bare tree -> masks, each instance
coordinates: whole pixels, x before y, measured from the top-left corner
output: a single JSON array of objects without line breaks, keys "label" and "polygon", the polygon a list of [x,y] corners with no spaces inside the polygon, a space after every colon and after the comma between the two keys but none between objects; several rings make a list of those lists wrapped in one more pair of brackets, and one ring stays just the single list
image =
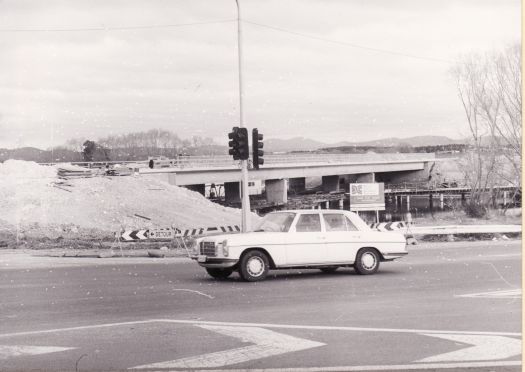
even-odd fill
[{"label": "bare tree", "polygon": [[452,71],[466,116],[474,151],[466,156],[464,160],[465,179],[472,189],[471,197],[467,205],[467,213],[476,216],[486,215],[490,201],[494,202],[494,186],[503,182],[521,188],[521,117],[521,49],[519,45],[514,45],[500,52],[495,52],[483,55],[473,54],[459,62]]}]

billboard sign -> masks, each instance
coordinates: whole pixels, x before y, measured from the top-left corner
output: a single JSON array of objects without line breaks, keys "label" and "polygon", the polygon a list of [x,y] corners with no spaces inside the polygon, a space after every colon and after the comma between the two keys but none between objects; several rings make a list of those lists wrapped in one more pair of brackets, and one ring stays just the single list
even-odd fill
[{"label": "billboard sign", "polygon": [[355,183],[349,185],[350,189],[350,210],[353,211],[385,210],[384,183]]}]

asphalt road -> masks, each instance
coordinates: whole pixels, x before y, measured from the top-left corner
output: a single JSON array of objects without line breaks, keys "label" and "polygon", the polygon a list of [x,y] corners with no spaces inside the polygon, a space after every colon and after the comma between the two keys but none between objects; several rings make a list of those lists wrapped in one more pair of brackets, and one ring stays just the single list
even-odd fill
[{"label": "asphalt road", "polygon": [[435,243],[412,246],[409,256],[395,262],[383,263],[375,276],[359,276],[351,269],[342,269],[332,274],[324,274],[317,270],[274,271],[265,282],[243,283],[236,274],[226,281],[214,281],[196,264],[185,259],[76,259],[72,258],[32,259],[30,263],[9,265],[0,252],[0,329],[0,370],[111,370],[135,368],[142,370],[183,370],[216,369],[239,370],[292,368],[296,371],[439,370],[520,371],[521,365],[521,241],[496,242]]}]

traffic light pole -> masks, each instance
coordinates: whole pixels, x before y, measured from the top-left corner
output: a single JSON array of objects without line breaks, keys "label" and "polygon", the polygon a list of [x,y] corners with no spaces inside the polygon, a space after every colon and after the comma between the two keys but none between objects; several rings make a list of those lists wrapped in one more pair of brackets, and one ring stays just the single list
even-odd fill
[{"label": "traffic light pole", "polygon": [[[251,230],[250,208],[250,204],[248,186],[248,160],[241,160],[242,178],[241,184],[242,208],[242,231],[246,232]],[[238,60],[239,82],[239,108],[240,118],[239,127],[244,127],[243,95],[242,66],[242,41],[241,43],[242,36],[239,0],[236,0],[237,10],[238,15],[237,19],[238,31]]]}]

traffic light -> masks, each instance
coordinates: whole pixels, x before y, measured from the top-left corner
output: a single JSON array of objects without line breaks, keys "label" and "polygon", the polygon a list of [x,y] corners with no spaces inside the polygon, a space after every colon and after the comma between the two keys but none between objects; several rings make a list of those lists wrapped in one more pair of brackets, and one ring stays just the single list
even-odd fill
[{"label": "traffic light", "polygon": [[227,135],[230,140],[228,144],[229,144],[229,155],[232,155],[234,160],[239,160],[239,149],[238,138],[237,134],[239,129],[238,127],[233,127],[231,132]]},{"label": "traffic light", "polygon": [[229,142],[229,155],[232,155],[234,160],[247,160],[249,157],[249,152],[248,133],[246,128],[233,127],[231,132],[228,134]]},{"label": "traffic light", "polygon": [[259,166],[264,164],[264,160],[263,158],[264,152],[262,149],[264,145],[262,141],[263,141],[263,134],[259,134],[257,128],[252,129],[252,150],[253,162],[253,166],[255,169],[259,169]]}]

